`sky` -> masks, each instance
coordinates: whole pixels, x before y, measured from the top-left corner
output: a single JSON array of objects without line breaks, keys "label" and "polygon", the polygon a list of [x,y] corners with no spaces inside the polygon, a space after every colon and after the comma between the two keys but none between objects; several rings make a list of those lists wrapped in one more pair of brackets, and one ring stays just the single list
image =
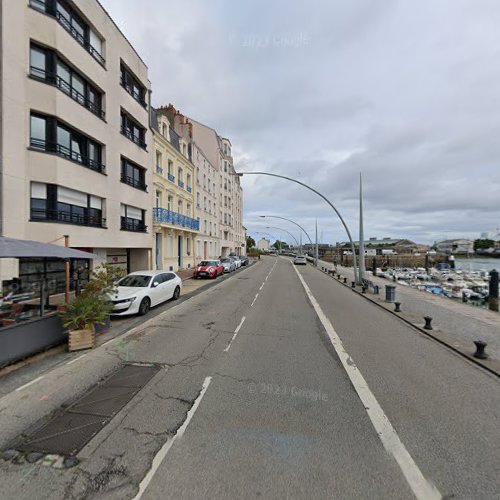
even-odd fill
[{"label": "sky", "polygon": [[[184,114],[213,127],[232,142],[236,171],[264,171],[295,178],[319,191],[333,203],[346,222],[355,240],[359,230],[359,174],[363,179],[364,236],[406,238],[422,243],[457,237],[475,238],[500,226],[500,10],[499,0],[192,0],[185,2],[162,0],[100,0],[148,66],[155,106],[171,103]],[[284,229],[299,238],[297,227],[286,221],[261,219],[260,214],[290,218],[302,225],[313,239],[316,219],[320,241],[328,244],[346,240],[346,233],[337,215],[322,199],[302,186],[269,176],[248,175],[241,178],[244,191],[244,224],[255,238],[267,234],[293,242]]]}]

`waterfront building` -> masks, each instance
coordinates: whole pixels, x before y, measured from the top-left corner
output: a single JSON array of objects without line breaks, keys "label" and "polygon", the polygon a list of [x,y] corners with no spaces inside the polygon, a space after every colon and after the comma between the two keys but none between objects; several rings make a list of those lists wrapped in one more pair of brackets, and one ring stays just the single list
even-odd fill
[{"label": "waterfront building", "polygon": [[474,252],[474,244],[472,240],[466,239],[451,239],[447,240],[443,240],[435,242],[434,246],[435,250],[441,253],[445,253],[449,254],[454,253],[465,254]]},{"label": "waterfront building", "polygon": [[199,229],[199,220],[195,218],[194,207],[195,196],[194,183],[194,166],[191,160],[191,149],[188,141],[178,134],[171,125],[167,115],[162,109],[152,109],[151,116],[153,137],[152,160],[154,165],[153,182],[153,190],[154,264],[156,269],[178,271],[192,268],[195,264],[194,245],[195,239]]},{"label": "waterfront building", "polygon": [[[365,253],[367,255],[398,254],[411,254],[419,252],[419,246],[414,242],[407,239],[386,237],[378,240],[376,237],[372,237],[364,241]],[[351,255],[351,246],[350,242],[342,242],[337,244],[337,251],[343,251],[344,254]],[[359,241],[354,241],[355,248],[359,248]]]},{"label": "waterfront building", "polygon": [[[121,267],[127,271],[151,268],[152,255],[151,173],[149,168],[151,141],[149,125],[150,84],[145,63],[97,0],[78,2],[67,0],[1,0],[0,20],[2,37],[0,101],[1,109],[0,140],[1,170],[0,235],[49,242],[60,242],[66,234],[71,247],[88,250],[99,255],[101,260]],[[32,270],[31,262],[11,260],[0,264],[1,279],[12,279]],[[65,263],[54,263],[59,278]]]}]

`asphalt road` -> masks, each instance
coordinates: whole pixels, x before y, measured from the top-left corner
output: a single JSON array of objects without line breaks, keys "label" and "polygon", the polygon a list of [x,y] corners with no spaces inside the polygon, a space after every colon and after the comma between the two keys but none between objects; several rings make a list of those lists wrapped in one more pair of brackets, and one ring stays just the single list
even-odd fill
[{"label": "asphalt road", "polygon": [[40,380],[0,398],[0,446],[5,449],[13,437],[44,422],[49,414],[72,400],[124,363],[153,363],[162,368],[152,380],[78,455],[80,464],[70,469],[0,460],[1,498],[144,498],[332,498],[353,499],[460,498],[483,499],[500,498],[500,381],[383,311],[310,266],[297,269],[285,258],[267,257],[249,269],[150,319],[119,339],[86,354],[84,358],[54,368]]}]

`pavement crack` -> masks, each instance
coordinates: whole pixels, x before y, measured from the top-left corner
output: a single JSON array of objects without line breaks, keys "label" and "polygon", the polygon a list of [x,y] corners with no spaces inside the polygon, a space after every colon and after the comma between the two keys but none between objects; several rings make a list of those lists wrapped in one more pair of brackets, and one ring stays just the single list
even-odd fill
[{"label": "pavement crack", "polygon": [[171,396],[163,396],[156,392],[154,394],[159,398],[163,400],[171,400],[178,401],[191,406],[194,404],[194,400],[188,400],[183,398]]},{"label": "pavement crack", "polygon": [[224,378],[228,378],[236,382],[241,383],[251,383],[258,384],[258,382],[254,380],[249,378],[247,379],[241,379],[227,374],[223,374],[218,372],[214,372],[214,375]]}]

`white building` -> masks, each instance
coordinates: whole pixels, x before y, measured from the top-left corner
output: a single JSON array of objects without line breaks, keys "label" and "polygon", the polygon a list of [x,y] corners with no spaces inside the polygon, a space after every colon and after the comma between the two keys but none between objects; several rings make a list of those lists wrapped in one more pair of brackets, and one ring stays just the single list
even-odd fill
[{"label": "white building", "polygon": [[466,239],[452,239],[448,240],[444,240],[435,242],[434,247],[438,252],[451,254],[454,253],[462,254],[474,252],[474,245],[472,240]]},{"label": "white building", "polygon": [[269,251],[270,247],[270,241],[264,238],[261,238],[257,243],[257,249],[263,251]]},{"label": "white building", "polygon": [[[68,234],[71,247],[87,249],[100,255],[102,259],[131,271],[151,267],[152,234],[151,194],[147,192],[151,182],[149,149],[151,140],[149,129],[150,84],[146,65],[98,1],[42,0],[1,0],[2,65],[0,90],[1,116],[0,142],[1,164],[1,235],[45,242],[59,241]],[[25,271],[13,261],[1,264],[1,279],[9,279]]]}]

